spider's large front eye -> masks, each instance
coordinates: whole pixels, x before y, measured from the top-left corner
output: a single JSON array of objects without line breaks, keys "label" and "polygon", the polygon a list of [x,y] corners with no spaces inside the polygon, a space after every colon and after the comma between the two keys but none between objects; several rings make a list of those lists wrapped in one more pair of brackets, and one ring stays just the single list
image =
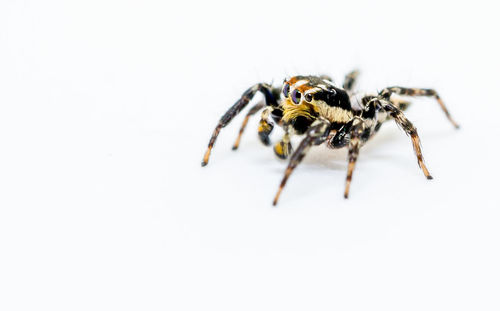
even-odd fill
[{"label": "spider's large front eye", "polygon": [[287,98],[289,94],[289,90],[290,88],[289,84],[285,84],[283,88],[283,94],[285,98]]},{"label": "spider's large front eye", "polygon": [[295,104],[299,104],[301,98],[301,94],[298,90],[294,90],[292,93],[292,100]]}]

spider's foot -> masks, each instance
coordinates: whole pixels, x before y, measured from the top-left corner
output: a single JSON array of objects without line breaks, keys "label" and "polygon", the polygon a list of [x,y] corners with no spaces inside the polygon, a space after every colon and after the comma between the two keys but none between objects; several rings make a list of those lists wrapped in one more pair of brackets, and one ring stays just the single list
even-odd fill
[{"label": "spider's foot", "polygon": [[344,194],[344,198],[347,199],[348,199],[349,195],[350,181],[346,186]]},{"label": "spider's foot", "polygon": [[[232,150],[237,150],[239,146],[241,139],[241,135],[242,137],[244,127],[242,127],[236,140],[232,147]],[[246,125],[246,121],[245,124],[243,125]]]},{"label": "spider's foot", "polygon": [[206,152],[201,163],[202,168],[203,167],[207,165],[208,164],[209,156],[210,158],[211,148],[209,147]]}]

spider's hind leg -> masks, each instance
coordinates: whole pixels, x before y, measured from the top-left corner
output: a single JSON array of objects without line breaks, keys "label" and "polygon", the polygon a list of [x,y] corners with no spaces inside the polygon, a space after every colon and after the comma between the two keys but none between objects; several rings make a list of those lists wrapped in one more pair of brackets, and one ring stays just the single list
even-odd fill
[{"label": "spider's hind leg", "polygon": [[346,75],[343,84],[343,88],[348,91],[351,91],[353,88],[359,75],[359,71],[358,70],[354,70],[352,71]]},{"label": "spider's hind leg", "polygon": [[401,110],[391,103],[386,101],[377,101],[381,106],[395,121],[405,132],[411,138],[414,151],[417,157],[419,167],[421,168],[423,172],[427,179],[433,179],[424,163],[421,147],[420,139],[416,129],[410,121],[406,117]]},{"label": "spider's hind leg", "polygon": [[411,102],[402,99],[396,98],[391,98],[391,100],[390,100],[394,105],[395,106],[402,111],[406,111],[409,106],[410,106]]},{"label": "spider's hind leg", "polygon": [[386,99],[389,100],[392,93],[404,96],[425,96],[434,97],[437,101],[448,119],[457,130],[459,126],[456,122],[451,116],[444,103],[440,97],[434,89],[414,88],[407,88],[403,87],[393,86],[394,87],[389,87],[382,90],[379,94]]}]

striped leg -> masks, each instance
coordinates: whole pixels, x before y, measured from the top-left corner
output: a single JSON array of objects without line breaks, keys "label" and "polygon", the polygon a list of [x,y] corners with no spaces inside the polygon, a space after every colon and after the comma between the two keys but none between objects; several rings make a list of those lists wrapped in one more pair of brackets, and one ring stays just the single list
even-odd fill
[{"label": "striped leg", "polygon": [[419,167],[421,168],[425,176],[429,179],[433,179],[425,165],[422,154],[420,139],[416,129],[413,125],[405,116],[402,111],[397,108],[391,103],[384,101],[380,101],[382,107],[395,121],[410,137],[412,141],[414,151],[417,157]]},{"label": "striped leg", "polygon": [[245,108],[257,92],[259,91],[264,94],[266,105],[270,106],[273,105],[277,105],[276,100],[272,94],[272,90],[271,86],[266,84],[261,83],[255,85],[244,92],[240,99],[222,116],[219,122],[214,130],[210,140],[208,146],[207,150],[203,158],[201,165],[204,166],[208,163],[211,151],[222,128],[229,124],[234,117]]},{"label": "striped leg", "polygon": [[342,148],[349,145],[351,139],[360,129],[362,126],[362,133],[359,133],[358,137],[362,143],[366,142],[373,134],[377,132],[381,124],[378,118],[385,118],[386,116],[385,110],[382,117],[380,113],[380,105],[378,100],[371,96],[362,98],[364,107],[359,116],[354,117],[337,131],[335,135],[331,137],[327,143],[327,146],[334,149]]},{"label": "striped leg", "polygon": [[398,98],[391,98],[391,104],[392,102],[394,106],[403,111],[408,110],[406,109],[410,106],[411,102]]},{"label": "striped leg", "polygon": [[278,200],[281,193],[286,184],[289,177],[293,171],[302,160],[310,148],[314,144],[319,144],[323,142],[326,138],[329,125],[328,121],[319,121],[319,124],[314,125],[307,131],[306,136],[301,142],[298,147],[296,151],[292,154],[287,168],[278,190],[273,201],[273,206],[277,205]]},{"label": "striped leg", "polygon": [[348,91],[351,91],[355,83],[357,78],[359,75],[359,71],[357,70],[353,70],[352,72],[348,73],[345,77],[343,85],[343,88]]},{"label": "striped leg", "polygon": [[265,107],[265,103],[261,102],[253,106],[249,111],[245,117],[245,118],[242,124],[237,138],[232,148],[234,150],[238,149],[242,135],[245,129],[248,122],[249,118],[255,114],[260,110]]},{"label": "striped leg", "polygon": [[355,165],[359,154],[359,150],[361,146],[362,140],[361,138],[367,127],[364,122],[361,118],[357,118],[353,120],[352,126],[350,130],[350,136],[348,156],[348,168],[345,187],[344,198],[348,198],[349,194],[350,186]]},{"label": "striped leg", "polygon": [[395,86],[394,87],[390,87],[383,89],[379,94],[383,96],[389,100],[391,94],[394,93],[399,95],[408,96],[430,96],[435,98],[438,102],[441,108],[450,122],[451,122],[454,127],[458,129],[459,126],[454,120],[451,116],[444,103],[440,97],[435,90],[431,89],[411,88],[407,88]]}]

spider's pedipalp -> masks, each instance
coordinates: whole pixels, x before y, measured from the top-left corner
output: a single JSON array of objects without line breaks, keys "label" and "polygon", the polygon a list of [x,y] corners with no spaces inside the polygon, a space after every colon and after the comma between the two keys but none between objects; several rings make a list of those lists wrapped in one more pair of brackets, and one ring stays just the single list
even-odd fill
[{"label": "spider's pedipalp", "polygon": [[290,140],[289,127],[285,127],[285,133],[280,141],[275,144],[273,149],[276,155],[281,159],[285,159],[291,154],[292,150],[292,146]]},{"label": "spider's pedipalp", "polygon": [[269,117],[271,113],[274,108],[272,107],[267,107],[267,108],[263,110],[261,114],[261,118],[259,122],[258,131],[258,136],[260,140],[265,146],[269,146],[271,144],[270,141],[269,137],[274,128],[274,127],[273,123],[269,120]]}]

